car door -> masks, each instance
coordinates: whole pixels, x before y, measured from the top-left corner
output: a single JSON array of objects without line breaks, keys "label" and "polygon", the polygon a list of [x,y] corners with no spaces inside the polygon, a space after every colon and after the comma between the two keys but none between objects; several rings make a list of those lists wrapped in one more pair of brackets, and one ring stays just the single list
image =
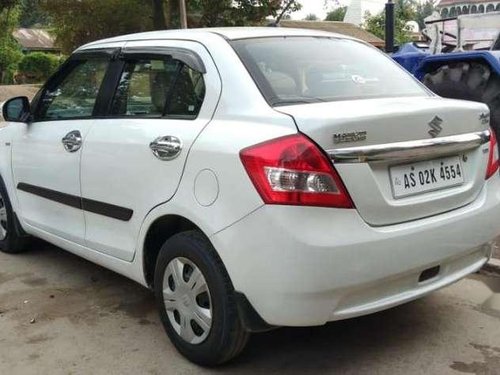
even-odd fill
[{"label": "car door", "polygon": [[139,230],[144,218],[153,207],[170,199],[178,187],[189,150],[196,137],[209,122],[214,113],[221,89],[220,77],[208,52],[201,44],[195,42],[158,40],[154,41],[128,42],[111,70],[117,72],[115,94],[110,98],[108,118],[97,120],[85,139],[81,168],[83,209],[86,223],[86,242],[88,247],[106,254],[128,261],[133,259]]},{"label": "car door", "polygon": [[24,124],[19,137],[12,141],[12,155],[13,175],[17,190],[17,196],[22,219],[26,224],[35,228],[80,244],[84,243],[85,224],[83,212],[81,208],[80,185],[80,163],[82,143],[92,125],[98,97],[110,60],[110,55],[105,50],[100,53],[86,54],[76,54],[69,59],[55,76],[51,79],[33,102],[33,118],[30,123]]}]

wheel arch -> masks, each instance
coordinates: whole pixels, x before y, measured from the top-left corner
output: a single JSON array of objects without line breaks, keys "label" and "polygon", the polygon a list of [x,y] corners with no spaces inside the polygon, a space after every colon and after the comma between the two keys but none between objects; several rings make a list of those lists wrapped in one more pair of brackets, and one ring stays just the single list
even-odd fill
[{"label": "wheel arch", "polygon": [[0,171],[0,188],[5,191],[8,196],[3,198],[7,200],[12,211],[13,219],[13,229],[18,237],[25,238],[29,237],[28,235],[20,223],[16,208],[16,205],[13,205],[17,202],[16,197],[13,193],[9,191],[9,188],[4,179],[2,171]]},{"label": "wheel arch", "polygon": [[156,218],[150,225],[144,238],[142,257],[144,278],[148,286],[153,287],[156,262],[158,255],[163,244],[171,237],[176,234],[189,230],[197,230],[204,234],[201,228],[192,221],[183,216],[176,214],[168,214]]}]

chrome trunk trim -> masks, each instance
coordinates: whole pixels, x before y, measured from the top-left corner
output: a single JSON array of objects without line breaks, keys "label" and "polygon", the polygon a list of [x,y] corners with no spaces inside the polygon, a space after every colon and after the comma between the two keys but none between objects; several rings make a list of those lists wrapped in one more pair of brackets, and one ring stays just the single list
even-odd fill
[{"label": "chrome trunk trim", "polygon": [[327,152],[332,161],[336,163],[354,163],[377,162],[385,162],[430,159],[436,157],[460,154],[478,147],[490,141],[490,130],[485,131],[428,139],[365,146],[344,148],[329,150]]}]

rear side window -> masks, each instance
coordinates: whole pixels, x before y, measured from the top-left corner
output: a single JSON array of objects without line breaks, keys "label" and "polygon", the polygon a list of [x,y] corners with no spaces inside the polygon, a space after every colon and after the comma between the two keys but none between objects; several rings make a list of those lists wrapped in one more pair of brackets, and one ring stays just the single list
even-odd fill
[{"label": "rear side window", "polygon": [[63,75],[57,79],[54,83],[49,85],[40,98],[40,103],[35,116],[37,121],[46,121],[62,119],[84,118],[92,116],[97,97],[109,63],[108,59],[91,59],[87,60],[77,60],[70,62]]},{"label": "rear side window", "polygon": [[271,37],[236,40],[231,43],[269,103],[274,106],[302,103],[371,98],[429,95],[412,77],[389,58],[375,49],[355,41],[325,37]]},{"label": "rear side window", "polygon": [[163,117],[196,118],[202,105],[205,94],[203,75],[177,60],[169,58],[143,59],[126,60],[112,104],[111,115],[120,116],[158,118]]}]

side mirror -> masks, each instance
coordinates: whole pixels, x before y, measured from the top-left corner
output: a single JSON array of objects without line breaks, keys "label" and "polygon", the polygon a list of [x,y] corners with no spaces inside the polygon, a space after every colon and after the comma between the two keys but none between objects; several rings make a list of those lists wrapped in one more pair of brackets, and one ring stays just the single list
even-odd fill
[{"label": "side mirror", "polygon": [[2,114],[5,121],[10,122],[28,122],[31,116],[30,103],[28,97],[23,96],[12,98],[5,102],[2,107]]}]

